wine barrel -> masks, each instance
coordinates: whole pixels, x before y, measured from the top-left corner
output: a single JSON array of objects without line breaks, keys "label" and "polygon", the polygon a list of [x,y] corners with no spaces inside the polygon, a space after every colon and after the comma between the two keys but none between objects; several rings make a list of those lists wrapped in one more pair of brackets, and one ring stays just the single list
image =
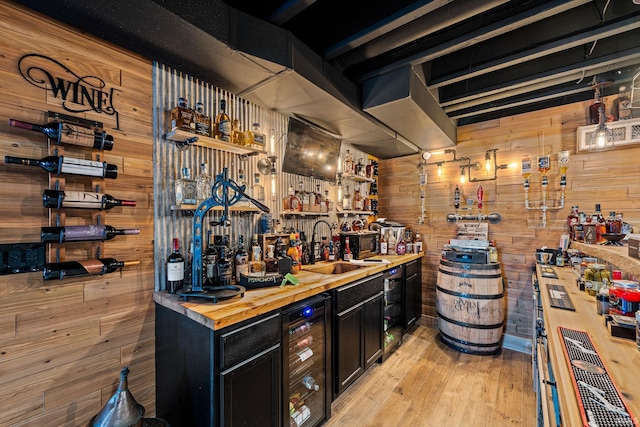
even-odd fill
[{"label": "wine barrel", "polygon": [[446,344],[459,351],[472,354],[486,355],[500,353],[505,315],[503,284],[499,263],[481,264],[461,263],[441,260],[437,276],[436,301],[440,338]]}]

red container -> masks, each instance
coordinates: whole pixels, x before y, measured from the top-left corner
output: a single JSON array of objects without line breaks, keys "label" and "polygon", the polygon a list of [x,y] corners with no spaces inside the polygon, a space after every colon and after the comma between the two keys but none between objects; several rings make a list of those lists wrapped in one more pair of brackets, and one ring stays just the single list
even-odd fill
[{"label": "red container", "polygon": [[640,310],[640,292],[637,282],[625,280],[614,280],[613,285],[609,292],[609,313],[632,317],[634,317],[636,311]]}]

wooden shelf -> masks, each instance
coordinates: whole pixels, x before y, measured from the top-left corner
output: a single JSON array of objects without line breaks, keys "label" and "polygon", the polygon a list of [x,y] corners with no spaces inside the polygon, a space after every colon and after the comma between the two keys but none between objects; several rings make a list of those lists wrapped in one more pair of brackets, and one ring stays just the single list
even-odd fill
[{"label": "wooden shelf", "polygon": [[193,138],[197,138],[197,141],[193,142],[192,145],[234,153],[242,155],[251,154],[266,154],[266,151],[234,144],[210,137],[200,135],[181,130],[169,131],[165,136],[165,139],[178,142],[183,142]]},{"label": "wooden shelf", "polygon": [[301,211],[295,211],[287,210],[282,212],[281,211],[281,216],[308,216],[312,217],[323,216],[329,216],[329,212],[323,212]]},{"label": "wooden shelf", "polygon": [[374,214],[373,211],[366,211],[348,210],[340,210],[336,211],[337,216],[338,215],[365,215],[369,216]]},{"label": "wooden shelf", "polygon": [[607,261],[626,272],[638,276],[640,275],[640,259],[633,258],[628,256],[628,246],[612,246],[592,244],[586,244],[573,241],[570,244],[570,248],[578,250],[588,255],[602,259]]},{"label": "wooden shelf", "polygon": [[376,178],[369,178],[351,174],[342,174],[342,179],[347,179],[358,182],[374,182]]},{"label": "wooden shelf", "polygon": [[[246,212],[257,213],[261,211],[257,208],[252,206],[251,207],[243,206],[230,206],[229,209],[230,212]],[[172,205],[170,209],[173,211],[192,211],[196,209],[199,205],[186,204],[181,205]],[[210,211],[222,211],[224,210],[222,206],[215,206],[210,209]]]}]

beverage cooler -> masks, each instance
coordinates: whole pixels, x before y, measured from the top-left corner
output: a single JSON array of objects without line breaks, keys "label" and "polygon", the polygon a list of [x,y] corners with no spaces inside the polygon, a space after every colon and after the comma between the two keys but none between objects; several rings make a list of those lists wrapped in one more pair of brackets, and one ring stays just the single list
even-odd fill
[{"label": "beverage cooler", "polygon": [[308,299],[287,309],[283,313],[284,341],[283,345],[284,361],[283,365],[284,375],[284,424],[293,427],[312,427],[324,423],[330,416],[331,393],[330,322],[330,296],[324,294]]},{"label": "beverage cooler", "polygon": [[402,341],[403,329],[403,309],[403,300],[404,270],[402,265],[388,270],[383,273],[384,287],[384,314],[383,327],[384,331],[383,352],[383,360],[391,354]]}]

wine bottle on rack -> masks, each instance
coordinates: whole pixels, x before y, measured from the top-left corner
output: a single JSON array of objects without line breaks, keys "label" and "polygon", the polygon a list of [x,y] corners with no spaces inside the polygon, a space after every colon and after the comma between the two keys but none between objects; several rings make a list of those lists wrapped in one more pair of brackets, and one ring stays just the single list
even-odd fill
[{"label": "wine bottle on rack", "polygon": [[17,120],[9,119],[9,126],[40,132],[48,136],[56,145],[63,144],[68,144],[94,148],[101,151],[105,150],[109,151],[113,149],[113,137],[105,132],[100,132],[87,128],[63,122],[53,122],[43,125],[39,125]]},{"label": "wine bottle on rack", "polygon": [[46,227],[41,227],[41,241],[44,243],[60,243],[75,241],[99,241],[110,240],[119,235],[135,235],[140,233],[140,229],[117,229],[109,225],[87,225],[85,226]]},{"label": "wine bottle on rack", "polygon": [[310,375],[306,375],[302,380],[302,384],[309,390],[318,391],[320,387],[319,386],[314,378]]},{"label": "wine bottle on rack", "polygon": [[45,264],[43,272],[43,280],[50,280],[57,279],[62,280],[68,277],[73,277],[95,275],[102,275],[114,272],[123,267],[129,267],[139,265],[141,261],[119,261],[113,258],[101,258],[99,259],[92,259],[77,261],[68,261]]},{"label": "wine bottle on rack", "polygon": [[38,166],[51,173],[60,174],[69,174],[107,178],[113,179],[117,178],[118,171],[117,165],[104,162],[92,161],[62,156],[48,156],[42,159],[37,159],[21,158],[9,156],[5,156],[5,163],[12,164],[20,164],[30,166]]},{"label": "wine bottle on rack", "polygon": [[117,206],[136,206],[136,201],[117,199],[108,194],[93,192],[71,191],[49,190],[44,190],[43,197],[43,204],[45,208],[73,208],[90,209],[107,210]]}]

